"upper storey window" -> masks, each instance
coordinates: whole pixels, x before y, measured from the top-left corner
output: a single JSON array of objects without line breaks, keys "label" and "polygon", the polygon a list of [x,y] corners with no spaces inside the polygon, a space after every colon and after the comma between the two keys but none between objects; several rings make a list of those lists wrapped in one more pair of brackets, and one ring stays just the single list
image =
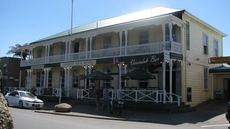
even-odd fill
[{"label": "upper storey window", "polygon": [[214,57],[218,57],[218,42],[215,38],[213,42],[214,50]]},{"label": "upper storey window", "polygon": [[208,36],[205,34],[203,34],[203,50],[204,54],[208,55]]},{"label": "upper storey window", "polygon": [[[92,50],[95,50],[95,38],[93,36],[92,41]],[[90,37],[87,44],[88,44],[88,51],[90,51]]]},{"label": "upper storey window", "polygon": [[147,30],[143,31],[140,31],[139,34],[139,44],[145,44],[149,43],[148,39],[149,35]]},{"label": "upper storey window", "polygon": [[67,45],[63,44],[61,46],[61,55],[62,55],[66,53],[66,46]]},{"label": "upper storey window", "polygon": [[[176,25],[173,25],[172,28],[172,37],[174,42],[177,42],[176,31]],[[166,27],[165,32],[165,41],[170,41],[170,32],[169,27]]]},{"label": "upper storey window", "polygon": [[42,49],[40,47],[37,52],[37,58],[41,58],[42,56]]},{"label": "upper storey window", "polygon": [[111,48],[112,48],[112,37],[111,36],[107,36],[105,37],[104,38],[104,49]]}]

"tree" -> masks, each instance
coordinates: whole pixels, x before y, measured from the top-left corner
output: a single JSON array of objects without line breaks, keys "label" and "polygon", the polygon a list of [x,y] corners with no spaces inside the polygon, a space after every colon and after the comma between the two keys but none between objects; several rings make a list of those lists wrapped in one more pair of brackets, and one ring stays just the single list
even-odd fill
[{"label": "tree", "polygon": [[28,49],[25,49],[24,52],[23,50],[21,55],[21,49],[19,49],[23,46],[25,46],[29,44],[27,43],[26,43],[22,45],[18,44],[14,45],[16,46],[12,46],[8,47],[11,49],[9,50],[8,51],[6,54],[14,54],[13,57],[18,56],[16,57],[21,57],[22,55],[23,60],[25,60],[28,54]]}]

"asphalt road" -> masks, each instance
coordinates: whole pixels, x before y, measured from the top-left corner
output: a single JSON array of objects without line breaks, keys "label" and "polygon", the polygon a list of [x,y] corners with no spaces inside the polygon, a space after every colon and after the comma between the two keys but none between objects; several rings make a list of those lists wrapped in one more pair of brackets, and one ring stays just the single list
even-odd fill
[{"label": "asphalt road", "polygon": [[[37,113],[33,110],[29,109],[21,109],[9,107],[10,111],[14,118],[14,125],[15,129],[77,129],[75,128],[82,129],[115,129],[119,128],[128,129],[126,128],[139,129],[172,129],[225,129],[229,127],[229,124],[223,119],[224,115],[225,114],[221,114],[215,117],[214,118],[204,122],[190,123],[172,124],[168,124],[149,122],[143,122],[125,121],[113,120],[103,119],[99,119],[83,117],[76,117],[72,116],[58,115],[42,113]],[[175,119],[179,119],[176,116]]]}]

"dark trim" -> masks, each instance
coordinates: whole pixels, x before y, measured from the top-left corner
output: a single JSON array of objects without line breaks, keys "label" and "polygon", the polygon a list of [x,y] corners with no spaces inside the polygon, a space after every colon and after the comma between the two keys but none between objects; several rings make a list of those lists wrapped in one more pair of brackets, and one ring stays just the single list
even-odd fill
[{"label": "dark trim", "polygon": [[46,64],[44,65],[45,69],[47,67],[60,67],[60,63],[54,63],[52,64]]},{"label": "dark trim", "polygon": [[104,59],[96,59],[96,64],[100,64],[109,63],[113,63],[113,58],[106,58]]},{"label": "dark trim", "polygon": [[27,66],[23,67],[20,67],[20,71],[21,70],[31,69],[31,66]]},{"label": "dark trim", "polygon": [[183,55],[181,54],[174,53],[170,53],[170,56],[172,59],[183,60]]}]

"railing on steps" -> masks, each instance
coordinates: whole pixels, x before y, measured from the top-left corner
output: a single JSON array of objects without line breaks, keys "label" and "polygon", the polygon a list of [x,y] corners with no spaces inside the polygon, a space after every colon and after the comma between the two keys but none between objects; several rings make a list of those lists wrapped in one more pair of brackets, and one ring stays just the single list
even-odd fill
[{"label": "railing on steps", "polygon": [[[174,94],[166,93],[165,91],[161,90],[117,90],[109,89],[109,95],[110,99],[119,99],[125,101],[143,102],[151,102],[160,103],[158,102],[167,103],[174,103],[176,102],[178,106],[180,106],[181,100],[181,96]],[[77,94],[77,98],[84,99],[84,98],[89,99],[95,98],[94,93],[94,91],[90,91],[89,89],[78,89]]]}]

